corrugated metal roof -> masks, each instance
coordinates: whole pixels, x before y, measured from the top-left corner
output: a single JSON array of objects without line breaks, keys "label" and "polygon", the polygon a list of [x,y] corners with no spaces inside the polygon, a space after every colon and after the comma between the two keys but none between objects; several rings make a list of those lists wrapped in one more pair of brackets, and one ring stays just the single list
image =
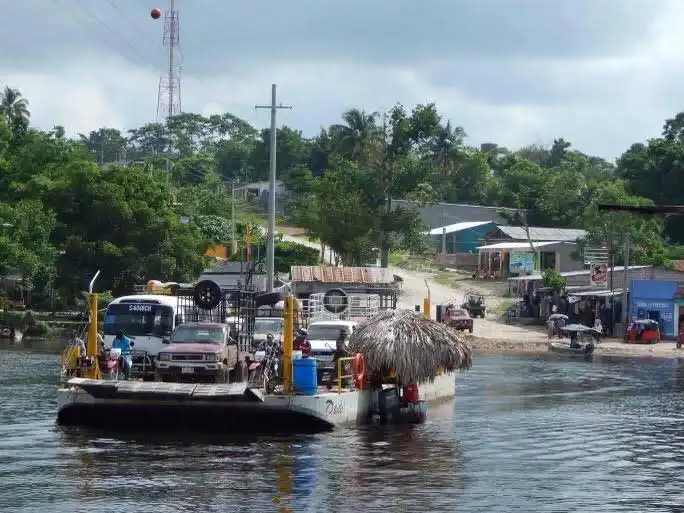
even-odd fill
[{"label": "corrugated metal roof", "polygon": [[[585,230],[575,229],[547,228],[533,227],[529,227],[529,238],[534,241],[572,241],[586,237],[587,233]],[[499,230],[513,239],[520,240],[527,240],[528,238],[525,228],[521,227],[503,226],[498,226]]]},{"label": "corrugated metal roof", "polygon": [[433,229],[428,232],[425,232],[425,234],[432,235],[440,235],[444,233],[444,230],[448,234],[453,233],[472,228],[488,224],[494,224],[494,221],[475,221],[473,222],[462,222],[446,226]]},{"label": "corrugated metal roof", "polygon": [[291,280],[294,282],[304,283],[311,282],[334,283],[394,283],[393,275],[389,269],[373,267],[341,267],[319,266],[291,266]]},{"label": "corrugated metal roof", "polygon": [[[525,276],[520,276],[508,278],[509,281],[536,280],[540,280],[544,277],[540,272]],[[560,272],[560,276],[569,277],[586,275],[588,276],[590,272],[589,268],[584,270]],[[637,266],[629,266],[629,271],[632,271],[648,269],[654,267],[651,265],[639,265]],[[624,272],[624,266],[616,266],[613,268],[609,267],[607,272],[613,272],[616,274]],[[632,280],[635,276],[631,276]]]},{"label": "corrugated metal roof", "polygon": [[[530,249],[530,242],[502,242],[498,243],[489,245],[481,246],[475,249],[482,250],[494,250],[517,249]],[[547,242],[532,242],[532,246],[536,248],[554,244],[563,243],[567,241],[549,241]]]}]

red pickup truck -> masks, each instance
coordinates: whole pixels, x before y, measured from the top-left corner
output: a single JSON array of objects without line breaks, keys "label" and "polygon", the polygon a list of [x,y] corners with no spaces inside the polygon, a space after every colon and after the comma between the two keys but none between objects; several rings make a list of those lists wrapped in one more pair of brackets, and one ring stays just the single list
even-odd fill
[{"label": "red pickup truck", "polygon": [[464,309],[458,308],[451,308],[448,315],[445,320],[449,326],[455,329],[460,330],[464,330],[468,329],[469,333],[473,333],[474,320],[470,316],[468,312]]},{"label": "red pickup truck", "polygon": [[188,322],[179,325],[173,332],[166,348],[160,351],[156,364],[156,381],[186,382],[203,382],[226,383],[239,380],[240,373],[237,346],[234,340],[230,337],[229,326],[225,324],[205,322]]}]

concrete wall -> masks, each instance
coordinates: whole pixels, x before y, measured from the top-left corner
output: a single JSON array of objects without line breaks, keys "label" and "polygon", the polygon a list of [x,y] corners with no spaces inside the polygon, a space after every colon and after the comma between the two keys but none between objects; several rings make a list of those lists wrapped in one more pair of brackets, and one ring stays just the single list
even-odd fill
[{"label": "concrete wall", "polygon": [[[571,244],[559,244],[550,246],[556,254],[556,261],[557,263],[556,270],[560,272],[565,272],[583,270],[584,268],[584,263],[581,254],[577,259],[572,254],[578,251],[577,245]],[[544,251],[546,247],[541,247],[540,250]]]}]

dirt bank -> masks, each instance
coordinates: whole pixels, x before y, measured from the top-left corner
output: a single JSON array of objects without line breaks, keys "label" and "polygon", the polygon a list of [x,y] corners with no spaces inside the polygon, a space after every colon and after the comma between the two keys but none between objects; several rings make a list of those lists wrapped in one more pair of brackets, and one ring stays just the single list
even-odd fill
[{"label": "dirt bank", "polygon": [[[391,268],[393,273],[402,277],[403,281],[402,289],[397,307],[413,309],[415,305],[422,305],[425,296],[430,295],[432,306],[431,316],[435,317],[435,305],[452,303],[461,304],[468,293],[475,293],[487,296],[487,307],[491,310],[503,301],[500,282],[477,281],[468,279],[460,279],[455,287],[445,285],[434,280],[436,273],[428,272],[411,271],[399,268]],[[475,319],[473,334],[468,336],[468,342],[476,353],[548,353],[549,338],[544,327],[534,326],[518,326],[502,323],[494,315],[488,314],[485,319]],[[625,344],[620,340],[607,339],[599,343],[594,354],[607,355],[684,358],[684,351],[675,349],[675,342],[664,342],[653,345]],[[284,239],[303,244],[315,248],[321,247],[299,235],[284,234]]]},{"label": "dirt bank", "polygon": [[[548,353],[549,339],[508,339],[473,336],[467,336],[467,341],[475,354],[500,353],[511,354]],[[648,357],[684,359],[684,351],[676,348],[674,342],[663,342],[654,345],[626,344],[618,340],[604,340],[597,345],[594,354],[601,355],[632,357]]]}]

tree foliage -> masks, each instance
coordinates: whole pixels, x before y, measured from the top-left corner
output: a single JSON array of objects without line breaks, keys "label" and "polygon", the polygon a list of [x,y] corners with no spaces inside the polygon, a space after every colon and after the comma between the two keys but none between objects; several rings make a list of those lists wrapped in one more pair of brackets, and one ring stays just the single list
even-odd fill
[{"label": "tree foliage", "polygon": [[[662,136],[634,144],[614,163],[576,151],[568,140],[558,137],[550,147],[535,145],[517,149],[468,146],[465,130],[443,119],[434,103],[408,108],[398,104],[383,114],[349,108],[337,122],[308,139],[299,130],[285,126],[278,129],[277,174],[288,190],[285,217],[339,254],[344,264],[361,266],[381,250],[382,264],[387,265],[389,252],[396,249],[422,250],[424,228],[415,211],[398,209],[396,199],[409,199],[425,204],[441,201],[513,208],[518,214],[509,217],[512,224],[585,229],[590,233],[585,244],[610,246],[618,264],[623,260],[622,247],[627,234],[634,245],[632,263],[662,263],[667,253],[662,244],[684,244],[684,225],[677,216],[664,217],[598,212],[600,202],[678,204],[684,202],[684,112],[665,121]],[[232,187],[268,179],[269,134],[228,113],[205,116],[188,112],[161,123],[151,123],[125,132],[106,126],[70,140],[60,126],[46,132],[29,129],[29,103],[18,91],[7,86],[0,94],[0,276],[20,273],[43,295],[53,288],[65,299],[75,298],[97,268],[102,270],[102,286],[117,292],[129,291],[132,284],[149,278],[192,280],[204,266],[203,251],[209,244],[230,242],[233,232],[230,221]],[[190,217],[190,223],[180,223],[180,213]],[[297,256],[310,261],[312,253]],[[469,219],[448,219],[449,224]]]}]

